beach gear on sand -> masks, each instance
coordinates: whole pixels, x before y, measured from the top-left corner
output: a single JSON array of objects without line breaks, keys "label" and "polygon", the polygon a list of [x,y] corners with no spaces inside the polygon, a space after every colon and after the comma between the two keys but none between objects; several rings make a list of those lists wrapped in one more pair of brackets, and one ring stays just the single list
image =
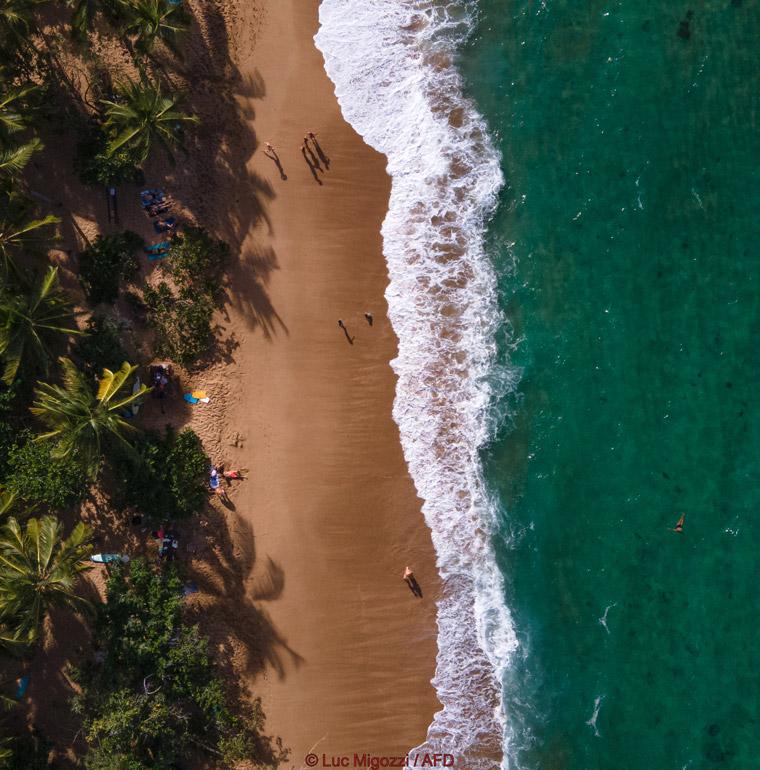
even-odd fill
[{"label": "beach gear on sand", "polygon": [[25,675],[17,680],[17,686],[15,694],[16,699],[20,700],[26,694],[30,679],[29,675]]},{"label": "beach gear on sand", "polygon": [[189,403],[194,405],[198,403],[210,403],[210,398],[205,391],[196,390],[189,393],[183,395],[184,400]]},{"label": "beach gear on sand", "polygon": [[160,189],[145,189],[140,192],[140,196],[141,204],[145,207],[165,201],[165,193]]},{"label": "beach gear on sand", "polygon": [[149,254],[167,250],[171,247],[171,242],[167,240],[154,244],[144,247],[144,251]]},{"label": "beach gear on sand", "polygon": [[210,486],[212,490],[218,489],[220,485],[220,481],[218,473],[216,469],[212,469],[210,473]]},{"label": "beach gear on sand", "polygon": [[[132,389],[132,395],[136,394],[140,391],[141,387],[141,381],[139,375],[135,380]],[[140,403],[135,403],[131,405],[131,415],[136,417],[139,412],[140,408]]]},{"label": "beach gear on sand", "polygon": [[90,561],[97,563],[101,563],[105,564],[118,562],[127,564],[130,560],[130,557],[126,555],[110,553],[106,553],[104,554],[94,554],[90,556]]}]

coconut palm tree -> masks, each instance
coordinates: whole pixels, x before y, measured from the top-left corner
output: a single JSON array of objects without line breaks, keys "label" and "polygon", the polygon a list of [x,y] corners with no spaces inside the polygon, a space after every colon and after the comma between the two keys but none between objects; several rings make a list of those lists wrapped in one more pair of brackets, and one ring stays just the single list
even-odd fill
[{"label": "coconut palm tree", "polygon": [[157,41],[162,41],[171,51],[180,57],[179,40],[189,27],[191,18],[180,3],[172,3],[167,0],[122,0],[122,6],[126,20],[124,24],[124,31],[134,36],[135,48],[142,53],[149,54],[153,49]]},{"label": "coconut palm tree", "polygon": [[112,136],[108,146],[108,154],[112,155],[123,148],[131,151],[137,165],[143,163],[147,158],[154,141],[159,143],[173,162],[172,150],[176,147],[184,148],[182,141],[182,124],[197,122],[197,118],[176,110],[178,97],[164,95],[158,85],[144,77],[138,82],[129,81],[117,87],[118,101],[102,100],[106,110],[105,128]]},{"label": "coconut palm tree", "polygon": [[35,392],[35,400],[30,410],[51,430],[39,436],[37,440],[56,440],[57,444],[53,452],[54,457],[64,457],[76,449],[89,476],[95,479],[99,469],[106,444],[122,446],[130,455],[135,452],[126,436],[138,430],[121,415],[127,408],[140,400],[149,389],[142,385],[134,392],[125,393],[127,382],[137,367],[124,362],[117,373],[104,369],[95,394],[84,376],[68,358],[62,358],[63,386],[39,382]]},{"label": "coconut palm tree", "polygon": [[55,215],[48,215],[41,218],[31,217],[32,207],[28,200],[12,191],[0,194],[0,275],[7,276],[14,273],[18,278],[21,272],[14,258],[16,254],[22,251],[31,252],[39,251],[50,239],[48,227],[61,221]]},{"label": "coconut palm tree", "polygon": [[42,142],[36,137],[25,143],[11,146],[0,150],[0,179],[13,179],[18,177],[29,161],[34,153],[42,148]]},{"label": "coconut palm tree", "polygon": [[10,640],[18,639],[30,644],[36,641],[43,620],[49,609],[54,606],[67,607],[79,612],[90,610],[90,603],[75,593],[77,577],[91,566],[84,560],[90,552],[91,529],[82,522],[76,525],[68,537],[64,539],[62,521],[48,514],[40,519],[32,518],[27,521],[25,530],[15,517],[10,517],[0,529],[0,617],[11,633],[7,635]]},{"label": "coconut palm tree", "polygon": [[11,141],[11,136],[27,127],[29,122],[30,107],[26,97],[39,93],[39,87],[34,85],[24,86],[5,86],[0,97],[0,142],[7,146]]},{"label": "coconut palm tree", "polygon": [[47,376],[52,358],[50,347],[54,339],[64,336],[81,334],[80,330],[63,324],[72,317],[72,304],[58,284],[58,268],[50,266],[40,283],[29,293],[0,293],[0,354],[5,362],[2,380],[9,385],[13,382],[22,362],[36,366]]},{"label": "coconut palm tree", "polygon": [[8,490],[1,486],[0,487],[0,519],[7,514],[13,506],[16,499],[16,492]]},{"label": "coconut palm tree", "polygon": [[[6,46],[9,42],[17,45],[26,43],[26,37],[34,25],[33,15],[35,8],[46,0],[0,0],[0,38]],[[9,53],[5,49],[4,54]]]}]

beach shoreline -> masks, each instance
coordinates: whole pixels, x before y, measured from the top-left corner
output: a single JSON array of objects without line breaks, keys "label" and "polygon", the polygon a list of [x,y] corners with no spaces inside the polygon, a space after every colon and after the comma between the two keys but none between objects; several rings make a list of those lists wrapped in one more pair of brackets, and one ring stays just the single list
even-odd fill
[{"label": "beach shoreline", "polygon": [[[435,601],[438,591],[435,555],[391,415],[396,380],[389,365],[398,345],[386,316],[387,269],[382,255],[380,227],[386,212],[390,186],[382,156],[369,149],[343,118],[314,42],[319,1],[281,0],[239,10],[242,29],[251,28],[245,14],[256,14],[257,31],[253,50],[237,49],[242,84],[256,83],[256,90],[241,88],[236,97],[241,113],[251,119],[259,146],[247,169],[272,190],[257,226],[242,239],[239,264],[232,269],[224,327],[234,331],[236,342],[231,364],[215,369],[205,387],[213,393],[216,382],[225,400],[220,423],[194,426],[203,435],[215,430],[217,460],[251,469],[250,478],[231,493],[235,510],[226,513],[235,549],[249,554],[251,567],[245,579],[246,595],[266,620],[267,638],[251,637],[250,644],[267,646],[253,658],[266,662],[262,670],[235,653],[251,693],[262,696],[268,734],[278,735],[292,751],[289,766],[300,767],[307,752],[400,756],[423,741],[438,705],[432,685],[436,650]],[[425,593],[422,600],[415,598],[401,579],[405,565],[412,565]],[[307,159],[300,149],[306,131],[314,131],[320,144]],[[286,180],[264,150],[264,141],[274,144]],[[234,616],[235,606],[215,605],[221,622]],[[260,205],[240,187],[239,208]],[[320,169],[310,170],[307,160],[319,160]],[[363,313],[374,316],[371,327]]]}]

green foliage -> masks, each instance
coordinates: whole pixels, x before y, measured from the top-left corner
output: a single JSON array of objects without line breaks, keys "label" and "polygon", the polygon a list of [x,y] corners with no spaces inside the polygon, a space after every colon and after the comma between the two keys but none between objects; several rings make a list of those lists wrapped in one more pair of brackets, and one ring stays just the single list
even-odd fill
[{"label": "green foliage", "polygon": [[140,161],[136,154],[127,147],[113,153],[108,153],[108,137],[100,125],[91,125],[82,131],[82,138],[78,144],[75,166],[80,179],[84,184],[102,186],[112,186],[135,180],[137,169]]},{"label": "green foliage", "polygon": [[182,289],[176,294],[164,281],[153,287],[146,287],[144,294],[144,300],[148,313],[148,321],[155,331],[155,356],[168,358],[181,364],[187,366],[195,362],[209,350],[213,337],[211,322],[215,306],[214,302],[206,296],[193,294],[192,290]]},{"label": "green foliage", "polygon": [[112,155],[123,150],[128,150],[140,165],[146,161],[154,143],[158,143],[163,148],[170,160],[174,160],[173,151],[176,147],[184,149],[182,138],[183,124],[197,122],[197,118],[186,114],[176,109],[181,97],[175,94],[165,95],[158,84],[143,76],[139,82],[128,81],[118,86],[115,100],[101,100],[107,117],[103,126],[109,137],[108,154]]},{"label": "green foliage", "polygon": [[35,400],[30,410],[51,430],[39,436],[37,440],[54,440],[53,458],[62,458],[74,453],[78,455],[87,474],[93,479],[97,476],[104,453],[115,446],[128,454],[134,451],[126,436],[137,433],[137,429],[124,418],[125,411],[141,399],[148,389],[143,385],[135,392],[127,392],[132,383],[130,379],[137,367],[125,362],[116,373],[104,369],[95,393],[86,378],[69,359],[61,358],[63,386],[39,382],[35,391]]},{"label": "green foliage", "polygon": [[17,417],[19,409],[18,400],[18,395],[16,387],[7,387],[0,384],[0,478],[4,477],[6,472],[9,453],[11,449],[17,442],[19,429],[17,423]]},{"label": "green foliage", "polygon": [[47,376],[53,356],[51,349],[54,343],[66,337],[79,334],[79,330],[71,325],[72,315],[72,304],[65,292],[59,287],[56,268],[50,266],[46,274],[39,283],[27,291],[0,291],[0,354],[4,360],[3,380],[7,385],[14,380],[23,361],[29,368],[34,367]]},{"label": "green foliage", "polygon": [[82,692],[74,698],[74,711],[82,716],[85,736],[89,749],[85,762],[90,770],[149,767],[162,770],[202,749],[213,755],[215,767],[227,767],[243,757],[255,758],[257,731],[262,721],[262,714],[255,710],[241,718],[233,715],[219,675],[209,653],[207,641],[194,626],[183,625],[181,608],[181,584],[172,565],[168,563],[162,572],[155,572],[139,559],[132,562],[128,575],[127,568],[116,568],[108,583],[107,602],[100,608],[95,628],[95,643],[106,655],[102,663],[91,662],[74,674]]},{"label": "green foliage", "polygon": [[173,240],[168,257],[161,263],[162,271],[170,273],[175,283],[181,288],[185,288],[214,299],[218,297],[221,286],[221,277],[228,261],[230,252],[229,245],[224,241],[213,239],[204,228],[189,226],[185,228],[183,237]]},{"label": "green foliage", "polygon": [[135,48],[142,53],[150,53],[158,40],[162,41],[170,50],[179,55],[179,42],[189,26],[192,17],[184,10],[181,3],[172,3],[167,0],[132,0],[126,8],[124,28],[127,33],[134,36]]},{"label": "green foliage", "polygon": [[89,301],[94,305],[104,302],[112,303],[118,298],[120,282],[132,280],[139,271],[139,263],[135,252],[144,246],[144,239],[130,230],[119,234],[103,236],[98,236],[94,243],[79,254],[80,280]]},{"label": "green foliage", "polygon": [[225,242],[213,239],[203,228],[188,227],[183,238],[174,241],[167,258],[160,268],[171,275],[175,291],[165,282],[145,289],[144,300],[148,310],[148,320],[156,332],[156,355],[169,358],[185,365],[193,364],[207,352],[213,340],[212,318],[219,301],[222,274],[229,257],[229,247]]},{"label": "green foliage", "polygon": [[15,493],[18,498],[29,503],[43,504],[55,509],[65,507],[83,499],[87,490],[87,482],[75,454],[59,458],[52,457],[53,448],[48,442],[36,442],[32,433],[25,431],[10,449],[7,458],[7,474],[5,483],[8,490]]},{"label": "green foliage", "polygon": [[18,278],[23,274],[15,258],[22,253],[40,253],[51,239],[50,226],[59,222],[59,218],[52,215],[36,218],[34,205],[25,197],[12,190],[0,191],[0,258],[3,278]]},{"label": "green foliage", "polygon": [[31,644],[36,641],[45,615],[52,606],[67,607],[76,611],[88,611],[90,604],[75,592],[78,575],[91,567],[85,559],[90,551],[91,530],[82,522],[76,525],[68,537],[64,539],[62,522],[53,516],[45,516],[40,519],[29,518],[24,527],[12,516],[0,529],[0,620],[4,628],[5,642]]},{"label": "green foliage", "polygon": [[128,357],[121,341],[122,329],[118,321],[110,317],[101,315],[95,315],[89,319],[85,334],[79,338],[72,351],[73,357],[87,373],[96,376],[106,369],[115,370]]},{"label": "green foliage", "polygon": [[173,565],[167,564],[163,572],[157,572],[143,559],[134,559],[130,568],[115,568],[108,582],[106,603],[99,608],[95,628],[96,645],[106,652],[106,658],[98,677],[108,689],[117,689],[138,680],[142,691],[142,678],[156,673],[157,667],[165,664],[164,657],[169,651],[172,637],[181,619],[182,584]]},{"label": "green foliage", "polygon": [[127,458],[114,463],[113,472],[119,483],[119,489],[115,501],[118,507],[134,507],[155,520],[168,520],[186,518],[200,512],[207,498],[208,475],[210,463],[199,438],[192,429],[186,429],[177,435],[168,427],[165,439],[154,433],[145,433],[134,446],[140,461],[136,462]]},{"label": "green foliage", "polygon": [[36,110],[42,90],[39,86],[28,83],[24,85],[18,85],[2,82],[0,86],[0,144],[7,146],[12,143],[12,135],[22,131],[30,125],[30,119]]}]

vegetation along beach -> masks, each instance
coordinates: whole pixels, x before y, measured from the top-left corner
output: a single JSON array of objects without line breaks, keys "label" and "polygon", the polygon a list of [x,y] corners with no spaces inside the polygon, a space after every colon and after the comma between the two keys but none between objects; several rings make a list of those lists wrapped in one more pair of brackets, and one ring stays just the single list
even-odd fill
[{"label": "vegetation along beach", "polygon": [[0,0],[0,766],[12,770],[241,770],[318,767],[453,767],[470,770],[750,770],[759,757],[756,630],[758,401],[757,180],[760,11],[755,0],[713,0],[690,7],[666,2],[534,0]]},{"label": "vegetation along beach", "polygon": [[[343,120],[313,38],[319,23],[315,2],[160,2],[25,3],[2,10],[2,357],[2,618],[5,751],[9,767],[129,768],[295,766],[321,740],[325,751],[401,755],[421,740],[437,706],[432,685],[435,657],[435,559],[391,415],[396,345],[383,295],[388,279],[379,236],[390,189],[383,162]],[[400,578],[409,563],[425,593],[423,601],[410,594]],[[283,172],[265,150],[270,141]]]}]

